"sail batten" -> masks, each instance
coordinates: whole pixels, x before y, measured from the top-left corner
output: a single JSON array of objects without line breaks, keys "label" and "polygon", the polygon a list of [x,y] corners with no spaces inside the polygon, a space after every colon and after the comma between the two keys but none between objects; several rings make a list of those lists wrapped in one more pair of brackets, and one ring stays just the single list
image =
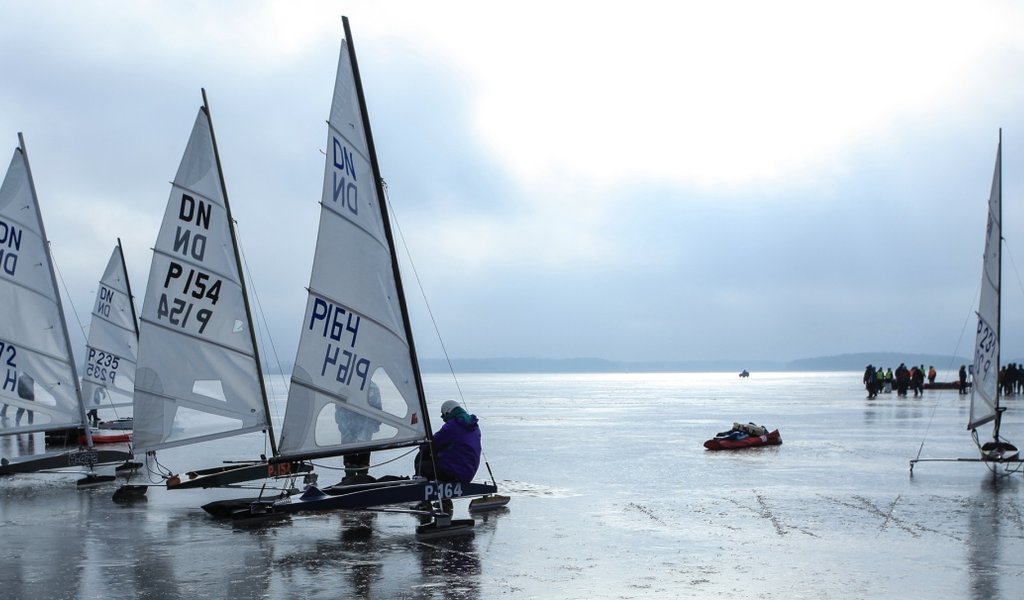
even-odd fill
[{"label": "sail batten", "polygon": [[243,349],[238,348],[206,339],[202,338],[201,336],[179,331],[173,327],[160,322],[142,317],[141,321],[153,326],[186,338],[193,340],[197,343],[217,347],[222,349],[227,352],[231,352],[247,358],[254,358],[253,353],[248,353]]},{"label": "sail batten", "polygon": [[401,429],[406,427],[405,423],[388,414],[381,414],[381,411],[368,407],[350,403],[348,398],[337,394],[323,388],[316,387],[305,381],[301,381],[293,378],[290,384],[296,386],[303,388],[312,393],[318,394],[329,398],[336,402],[343,403],[346,410],[356,415],[367,417],[377,420],[382,424],[386,424]]},{"label": "sail batten", "polygon": [[164,441],[160,444],[159,449],[167,449],[214,441],[242,435],[262,432],[266,430],[265,425],[255,425],[249,427],[203,435],[192,435],[187,439],[178,439],[170,438]]},{"label": "sail batten", "polygon": [[384,251],[388,251],[388,246],[383,242],[371,231],[365,228],[358,222],[348,218],[344,213],[333,206],[325,202],[320,203],[322,209],[330,212],[336,216],[350,223],[354,229],[363,233],[371,240],[378,243]]},{"label": "sail batten", "polygon": [[186,257],[181,256],[160,248],[153,248],[154,254],[158,254],[170,260],[174,260],[179,261],[185,265],[192,267],[204,269],[205,272],[213,276],[221,278],[229,278],[234,277],[230,271],[224,272],[220,272],[207,265],[205,265],[200,261],[193,261]]}]

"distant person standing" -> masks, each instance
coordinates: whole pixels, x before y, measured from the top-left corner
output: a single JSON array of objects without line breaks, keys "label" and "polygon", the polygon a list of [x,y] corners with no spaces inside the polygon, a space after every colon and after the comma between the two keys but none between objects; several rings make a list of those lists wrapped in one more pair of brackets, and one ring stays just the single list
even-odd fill
[{"label": "distant person standing", "polygon": [[929,366],[927,379],[930,385],[934,385],[937,374],[934,366]]},{"label": "distant person standing", "polygon": [[892,393],[894,375],[892,369],[888,368],[885,373],[884,378],[884,393]]},{"label": "distant person standing", "polygon": [[1011,395],[1015,394],[1016,382],[1019,376],[1017,364],[1012,362],[1007,365],[1005,375],[1005,379],[1002,383],[1004,395]]},{"label": "distant person standing", "polygon": [[959,395],[966,395],[967,379],[967,371],[965,365],[961,365],[958,375],[959,379]]},{"label": "distant person standing", "polygon": [[913,389],[915,397],[923,394],[923,387],[925,376],[924,365],[912,367],[911,374],[911,388]]},{"label": "distant person standing", "polygon": [[897,392],[898,397],[906,397],[910,381],[910,372],[904,363],[900,363],[895,372]]},{"label": "distant person standing", "polygon": [[866,367],[863,378],[863,382],[868,394],[867,399],[873,399],[877,396],[879,384],[878,374],[876,371],[875,367],[870,364]]}]

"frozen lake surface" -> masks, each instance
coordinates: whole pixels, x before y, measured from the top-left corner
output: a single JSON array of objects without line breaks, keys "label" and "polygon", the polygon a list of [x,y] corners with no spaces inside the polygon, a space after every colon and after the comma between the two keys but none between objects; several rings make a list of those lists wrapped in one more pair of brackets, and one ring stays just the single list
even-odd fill
[{"label": "frozen lake surface", "polygon": [[[213,520],[197,507],[207,501],[245,494],[240,491],[151,489],[145,502],[121,506],[110,501],[115,485],[78,491],[71,475],[21,476],[0,479],[0,598],[527,598],[706,598],[725,594],[766,598],[838,598],[1019,599],[1024,588],[1023,475],[997,478],[979,463],[919,463],[910,477],[908,460],[920,457],[975,457],[977,452],[966,429],[967,401],[953,390],[928,392],[920,399],[883,395],[867,401],[857,373],[754,373],[746,380],[731,374],[474,375],[459,378],[467,408],[481,418],[486,455],[502,492],[513,497],[507,510],[478,516],[474,536],[422,541],[414,536],[416,517],[407,514],[363,513],[298,516],[260,526],[240,526]],[[261,439],[240,438],[160,454],[161,462],[177,471],[214,465],[209,457],[246,458],[264,451]],[[731,452],[707,452],[701,443],[736,422],[752,421],[782,431],[782,446]],[[1024,402],[1010,396],[1002,434],[1019,446],[1024,442]],[[397,452],[374,454],[377,474],[411,474],[412,457]],[[432,414],[457,391],[450,378],[429,375],[425,380]],[[340,480],[337,458],[318,468],[323,485]],[[456,517],[466,517],[466,502],[456,502]],[[483,465],[477,479],[489,477]]]}]

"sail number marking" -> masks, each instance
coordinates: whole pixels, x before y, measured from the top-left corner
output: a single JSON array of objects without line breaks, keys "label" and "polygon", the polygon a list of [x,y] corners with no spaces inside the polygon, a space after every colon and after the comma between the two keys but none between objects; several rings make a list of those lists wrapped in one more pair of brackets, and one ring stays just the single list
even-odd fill
[{"label": "sail number marking", "polygon": [[975,356],[975,376],[984,380],[988,378],[991,370],[996,344],[996,336],[994,331],[983,321],[979,319],[978,327],[977,331],[978,335],[978,341]]},{"label": "sail number marking", "polygon": [[[157,319],[165,320],[171,324],[184,328],[188,326],[194,307],[193,303],[184,301],[179,298],[174,298],[169,301],[166,294],[161,294],[157,312]],[[201,309],[196,311],[195,320],[200,323],[198,332],[202,335],[212,316],[212,311],[208,309]]]},{"label": "sail number marking", "polygon": [[[276,477],[285,477],[293,474],[293,469],[295,463],[271,463],[267,465],[267,477],[275,478]],[[294,472],[297,472],[297,468]]]},{"label": "sail number marking", "polygon": [[424,500],[430,501],[433,500],[440,500],[461,497],[462,493],[461,483],[439,482],[435,482],[438,484],[433,483],[429,483],[424,486]]},{"label": "sail number marking", "polygon": [[68,455],[68,464],[71,466],[90,466],[94,465],[98,462],[99,458],[98,452],[91,450],[79,450]]},{"label": "sail number marking", "polygon": [[114,384],[121,357],[88,346],[88,355],[85,375],[101,383],[110,384]]},{"label": "sail number marking", "polygon": [[347,386],[352,384],[354,378],[358,377],[359,389],[363,391],[368,381],[368,377],[372,370],[370,360],[355,353],[361,320],[360,316],[339,306],[320,298],[315,298],[308,323],[308,330],[318,332],[324,340],[328,340],[321,369],[321,377],[333,376],[334,380]]},{"label": "sail number marking", "polygon": [[[212,305],[216,305],[222,286],[222,279],[215,279],[209,274],[193,268],[187,269],[189,274],[185,275],[185,268],[179,263],[172,261],[169,265],[167,274],[164,283],[164,289],[169,289],[172,282],[178,284],[182,284],[181,294],[200,300],[206,299],[210,300]],[[184,276],[184,281],[179,281]]]},{"label": "sail number marking", "polygon": [[13,393],[16,391],[17,379],[17,367],[15,360],[17,353],[16,347],[12,344],[0,341],[0,366],[6,367],[5,372],[0,389],[9,391]]},{"label": "sail number marking", "polygon": [[187,268],[178,262],[170,261],[162,288],[169,291],[174,287],[172,294],[179,294],[185,297],[168,296],[167,292],[160,295],[157,311],[157,318],[182,328],[187,328],[191,322],[198,323],[198,333],[203,334],[214,313],[211,308],[196,308],[197,301],[208,301],[212,307],[218,302],[223,282],[207,273],[191,267]]}]

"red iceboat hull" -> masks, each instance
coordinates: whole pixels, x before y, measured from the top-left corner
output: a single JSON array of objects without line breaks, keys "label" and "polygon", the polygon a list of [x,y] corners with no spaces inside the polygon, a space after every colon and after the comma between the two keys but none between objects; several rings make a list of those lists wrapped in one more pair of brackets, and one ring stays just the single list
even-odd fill
[{"label": "red iceboat hull", "polygon": [[[121,430],[103,430],[105,433],[92,432],[92,439],[94,444],[119,443],[124,443],[132,441],[132,432]],[[84,435],[80,435],[80,443],[85,444],[86,439]]]},{"label": "red iceboat hull", "polygon": [[763,436],[751,436],[740,440],[722,439],[714,438],[704,442],[704,447],[709,450],[732,450],[772,445],[779,445],[782,443],[781,436],[777,429]]}]

